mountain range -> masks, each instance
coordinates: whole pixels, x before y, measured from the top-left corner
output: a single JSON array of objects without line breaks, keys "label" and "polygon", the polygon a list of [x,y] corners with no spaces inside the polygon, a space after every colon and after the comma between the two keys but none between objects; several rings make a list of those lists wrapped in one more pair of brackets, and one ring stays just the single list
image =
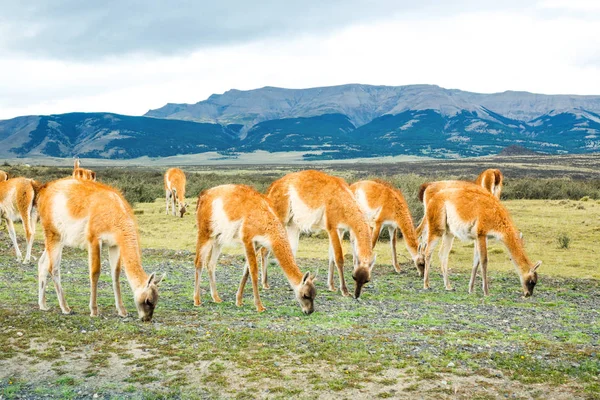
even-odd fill
[{"label": "mountain range", "polygon": [[394,155],[413,155],[443,158],[467,157],[496,154],[508,146],[518,145],[533,151],[554,154],[600,152],[600,96],[546,95],[512,91],[490,94],[474,93],[430,85],[392,86],[350,85],[304,89],[286,89],[271,87],[245,91],[231,90],[195,104],[169,104],[140,116],[128,116],[109,113],[74,113],[45,116],[29,116],[0,121],[0,157],[60,157],[133,158],[141,156],[157,157],[208,152],[217,152],[228,155],[259,150],[274,152],[291,151],[305,152],[306,160],[340,159]]}]

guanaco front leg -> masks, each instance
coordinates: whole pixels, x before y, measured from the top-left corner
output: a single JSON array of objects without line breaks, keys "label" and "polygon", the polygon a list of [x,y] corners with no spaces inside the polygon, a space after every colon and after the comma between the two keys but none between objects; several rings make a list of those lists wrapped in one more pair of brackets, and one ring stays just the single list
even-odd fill
[{"label": "guanaco front leg", "polygon": [[120,273],[121,269],[120,250],[118,246],[110,246],[108,251],[109,255],[109,263],[111,268],[111,272],[113,288],[115,300],[115,305],[119,316],[123,317],[127,317],[127,312],[124,306],[121,295],[120,286]]},{"label": "guanaco front leg", "polygon": [[478,240],[474,241],[473,263],[472,271],[470,280],[469,285],[469,293],[473,292],[476,275],[480,261],[479,259],[479,255]]},{"label": "guanaco front leg", "polygon": [[428,243],[425,250],[425,267],[423,276],[424,284],[424,289],[430,289],[429,282],[429,274],[433,252],[440,238],[437,236],[432,237],[430,233]]},{"label": "guanaco front leg", "polygon": [[375,224],[375,226],[372,233],[372,241],[371,246],[372,244],[372,249],[374,249],[376,245],[380,235],[382,226],[382,222],[380,221],[376,221]]},{"label": "guanaco front leg", "polygon": [[256,250],[254,245],[251,239],[244,239],[245,253],[251,278],[255,305],[258,312],[266,311],[260,299],[258,287],[258,268],[256,254]]},{"label": "guanaco front leg", "polygon": [[401,269],[399,264],[397,260],[397,254],[396,250],[397,240],[396,228],[390,226],[388,227],[388,231],[390,238],[391,254],[392,260],[392,264],[396,272],[400,273]]},{"label": "guanaco front leg", "polygon": [[489,295],[489,289],[487,275],[487,266],[488,262],[487,247],[487,239],[486,235],[482,235],[477,237],[479,253],[479,257],[481,265],[482,275],[482,283],[484,295],[487,296]]},{"label": "guanaco front leg", "polygon": [[330,241],[330,246],[333,250],[334,260],[338,271],[340,288],[343,296],[350,296],[350,293],[347,288],[344,277],[344,270],[343,272],[344,261],[343,252],[341,242],[338,233],[337,229],[332,228],[328,230]]},{"label": "guanaco front leg", "polygon": [[240,307],[243,303],[243,293],[247,280],[249,276],[249,268],[247,260],[243,268],[243,272],[242,276],[238,290],[236,294],[236,306]]},{"label": "guanaco front leg", "polygon": [[90,316],[98,316],[97,301],[97,285],[100,274],[101,263],[100,258],[100,246],[97,239],[91,239],[88,245],[89,271],[90,275],[90,292],[91,290],[89,307],[90,309]]}]

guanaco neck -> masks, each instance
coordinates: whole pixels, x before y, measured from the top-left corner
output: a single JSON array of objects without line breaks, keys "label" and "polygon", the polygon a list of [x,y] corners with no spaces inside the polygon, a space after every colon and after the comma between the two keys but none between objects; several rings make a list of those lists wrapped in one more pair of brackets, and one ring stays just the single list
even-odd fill
[{"label": "guanaco neck", "polygon": [[514,263],[519,270],[521,275],[525,274],[529,271],[532,266],[532,264],[525,253],[521,239],[519,238],[519,234],[511,223],[509,226],[508,224],[506,230],[503,234],[503,241],[509,252]]},{"label": "guanaco neck", "polygon": [[[285,239],[279,238],[271,238],[271,250],[276,259],[277,259],[280,266],[292,288],[296,289],[302,281],[303,275],[296,263],[290,246],[286,237]],[[285,233],[281,233],[284,235],[285,238]]]},{"label": "guanaco neck", "polygon": [[370,228],[354,198],[344,204],[343,210],[340,210],[347,219],[339,222],[348,226],[355,237],[359,261],[364,262],[371,262],[372,258],[372,249]]},{"label": "guanaco neck", "polygon": [[148,276],[142,268],[141,257],[141,250],[138,233],[135,227],[125,226],[119,238],[118,243],[120,250],[120,257],[122,262],[122,266],[124,270],[129,283],[134,292],[147,283]]},{"label": "guanaco neck", "polygon": [[398,204],[395,207],[396,211],[395,215],[396,223],[399,227],[401,231],[407,248],[414,259],[418,254],[418,244],[417,233],[411,216],[408,210],[408,206],[403,198],[397,197]]}]

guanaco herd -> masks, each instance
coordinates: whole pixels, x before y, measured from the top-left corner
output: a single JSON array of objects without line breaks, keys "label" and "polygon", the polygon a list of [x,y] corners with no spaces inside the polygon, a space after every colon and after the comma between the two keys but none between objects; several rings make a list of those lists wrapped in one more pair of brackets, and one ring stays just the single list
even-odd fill
[{"label": "guanaco herd", "polygon": [[[354,297],[358,299],[365,284],[371,280],[376,258],[373,251],[383,229],[389,232],[393,268],[400,273],[396,252],[397,230],[401,231],[407,250],[424,284],[424,289],[429,289],[429,275],[433,251],[441,238],[439,257],[446,290],[452,290],[448,274],[448,258],[455,236],[464,241],[474,240],[474,257],[469,292],[473,291],[477,269],[481,266],[483,293],[489,295],[487,275],[487,239],[494,238],[504,243],[519,275],[524,296],[531,296],[538,279],[537,271],[542,262],[532,263],[525,253],[522,237],[500,200],[503,177],[498,169],[487,169],[474,181],[444,181],[424,183],[418,192],[425,210],[423,220],[416,228],[401,190],[382,180],[365,180],[349,185],[344,180],[313,169],[291,173],[273,182],[265,195],[246,185],[221,185],[201,192],[196,205],[197,237],[195,262],[194,305],[201,305],[201,279],[203,268],[207,269],[211,297],[214,302],[221,302],[216,285],[215,269],[223,244],[241,240],[246,260],[236,296],[236,306],[242,305],[244,287],[250,275],[255,307],[260,312],[265,310],[260,298],[258,284],[260,258],[263,289],[269,288],[267,270],[269,254],[273,256],[286,277],[303,312],[310,315],[314,310],[316,276],[301,271],[295,259],[301,233],[326,230],[329,240],[328,289],[335,292],[334,265],[338,272],[340,293],[344,296],[351,296],[344,278],[343,236],[349,231],[353,260],[352,278],[355,282]],[[127,315],[121,296],[119,277],[122,268],[132,289],[139,319],[150,321],[158,300],[158,287],[164,276],[148,275],[142,267],[140,239],[137,224],[130,206],[118,190],[98,182],[94,171],[82,168],[77,158],[71,177],[42,184],[34,180],[20,177],[9,179],[5,171],[0,171],[0,216],[5,222],[19,262],[30,263],[35,226],[39,214],[45,238],[45,248],[38,262],[39,308],[48,311],[45,298],[48,274],[52,279],[62,313],[70,313],[61,284],[60,265],[63,246],[87,247],[89,259],[91,316],[99,315],[96,300],[102,248],[107,246],[117,313],[121,316]],[[186,177],[181,169],[171,168],[165,173],[166,214],[184,216],[189,206],[185,200]],[[27,242],[27,249],[24,259],[18,247],[13,221],[23,221]]]}]

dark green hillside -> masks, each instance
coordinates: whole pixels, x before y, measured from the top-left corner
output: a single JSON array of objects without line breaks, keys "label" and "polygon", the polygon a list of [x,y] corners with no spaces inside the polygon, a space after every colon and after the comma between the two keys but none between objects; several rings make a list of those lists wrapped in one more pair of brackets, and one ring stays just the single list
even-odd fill
[{"label": "dark green hillside", "polygon": [[41,117],[37,128],[29,133],[29,141],[19,147],[11,149],[16,155],[25,155],[35,150],[45,155],[59,157],[70,157],[76,155],[83,157],[130,158],[142,156],[155,157],[225,150],[236,140],[239,126],[233,126],[233,129],[216,124],[150,118],[100,113],[71,113],[67,114],[46,116]]},{"label": "dark green hillside", "polygon": [[259,150],[274,151],[297,151],[328,148],[343,150],[348,145],[348,134],[356,128],[344,114],[326,114],[314,117],[281,119],[262,122],[250,129],[240,148],[247,151]]}]

